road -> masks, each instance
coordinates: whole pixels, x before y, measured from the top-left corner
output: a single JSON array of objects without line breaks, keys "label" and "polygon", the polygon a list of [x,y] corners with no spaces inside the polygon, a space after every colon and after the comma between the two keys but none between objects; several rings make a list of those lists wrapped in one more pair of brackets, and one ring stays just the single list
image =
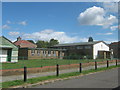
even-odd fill
[{"label": "road", "polygon": [[96,73],[83,76],[81,76],[77,78],[66,80],[61,81],[57,81],[53,83],[50,83],[43,85],[34,86],[33,88],[114,88],[118,87],[118,68],[114,68],[116,69],[106,70],[108,71],[98,72]]}]

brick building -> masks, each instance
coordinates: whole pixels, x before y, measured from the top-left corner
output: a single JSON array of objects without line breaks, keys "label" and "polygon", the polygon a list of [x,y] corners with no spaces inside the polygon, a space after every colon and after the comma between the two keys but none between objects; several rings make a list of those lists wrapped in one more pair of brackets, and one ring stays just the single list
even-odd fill
[{"label": "brick building", "polygon": [[105,59],[110,58],[110,53],[112,52],[109,51],[109,47],[105,42],[101,41],[89,41],[91,42],[87,42],[73,43],[61,44],[55,45],[52,47],[50,48],[61,49],[66,49],[65,56],[68,56],[68,58],[83,59],[83,58],[94,59],[99,59],[97,58]]},{"label": "brick building", "polygon": [[118,42],[114,42],[109,45],[111,51],[112,49],[113,51],[113,58],[119,58],[120,60],[120,41]]},{"label": "brick building", "polygon": [[19,55],[19,60],[23,60],[38,59],[62,59],[64,56],[64,51],[66,51],[62,49],[58,49],[44,48],[37,48],[37,45],[30,42],[26,40],[21,40],[21,38],[19,37],[16,39],[18,40],[13,43],[19,47],[18,57]]}]

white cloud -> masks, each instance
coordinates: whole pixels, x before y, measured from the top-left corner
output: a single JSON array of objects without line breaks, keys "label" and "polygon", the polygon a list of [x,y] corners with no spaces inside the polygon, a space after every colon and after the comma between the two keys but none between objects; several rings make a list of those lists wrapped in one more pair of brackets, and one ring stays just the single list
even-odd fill
[{"label": "white cloud", "polygon": [[86,41],[86,38],[79,38],[75,36],[73,37],[66,35],[66,33],[65,32],[55,31],[51,29],[46,29],[39,32],[35,32],[30,34],[27,33],[22,36],[23,39],[32,39],[36,41],[39,40],[43,40],[48,41],[53,38],[56,39],[61,43],[71,43],[75,42]]},{"label": "white cloud", "polygon": [[109,44],[114,42],[118,42],[118,40],[114,40],[113,39],[109,40],[104,41]]},{"label": "white cloud", "polygon": [[110,27],[111,31],[114,31],[118,29],[118,26],[112,26]]},{"label": "white cloud", "polygon": [[118,12],[118,2],[103,2],[103,6],[106,12],[110,12],[114,13]]},{"label": "white cloud", "polygon": [[11,36],[16,36],[20,34],[20,32],[9,32],[8,34]]},{"label": "white cloud", "polygon": [[2,26],[2,29],[11,29],[9,28],[11,27],[6,24]]},{"label": "white cloud", "polygon": [[88,38],[80,38],[80,41],[83,42],[87,42],[88,40]]},{"label": "white cloud", "polygon": [[116,16],[111,15],[107,16],[106,17],[106,13],[104,9],[100,7],[92,6],[94,7],[91,7],[85,10],[84,12],[80,13],[80,14],[78,18],[79,23],[82,25],[93,25],[102,26],[106,28],[109,27],[109,26],[115,24],[113,23],[117,23],[117,19]]},{"label": "white cloud", "polygon": [[27,22],[26,21],[22,21],[17,24],[19,24],[25,26],[27,25]]},{"label": "white cloud", "polygon": [[110,35],[114,34],[110,32],[108,33],[97,33],[97,35]]},{"label": "white cloud", "polygon": [[6,23],[9,24],[13,23],[12,22],[8,20]]}]

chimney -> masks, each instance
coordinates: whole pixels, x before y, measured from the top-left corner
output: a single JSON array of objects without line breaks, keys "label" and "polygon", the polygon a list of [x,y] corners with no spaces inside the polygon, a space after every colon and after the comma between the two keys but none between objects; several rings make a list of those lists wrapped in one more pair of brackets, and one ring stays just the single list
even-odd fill
[{"label": "chimney", "polygon": [[17,41],[20,41],[21,39],[20,35],[17,39]]}]

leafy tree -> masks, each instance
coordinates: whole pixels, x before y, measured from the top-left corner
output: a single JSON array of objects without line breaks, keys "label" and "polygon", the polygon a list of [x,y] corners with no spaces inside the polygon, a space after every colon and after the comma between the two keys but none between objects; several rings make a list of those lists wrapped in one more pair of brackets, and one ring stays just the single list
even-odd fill
[{"label": "leafy tree", "polygon": [[53,46],[57,44],[59,44],[58,40],[52,39],[48,42],[49,41],[38,40],[36,44],[38,48],[47,48]]},{"label": "leafy tree", "polygon": [[46,41],[38,40],[36,44],[37,46],[37,48],[47,48],[49,43]]},{"label": "leafy tree", "polygon": [[89,37],[88,42],[93,42],[93,38],[91,37]]},{"label": "leafy tree", "polygon": [[49,47],[53,46],[57,44],[59,44],[58,40],[52,39],[49,41]]},{"label": "leafy tree", "polygon": [[26,40],[28,41],[34,44],[36,43],[32,40]]}]

